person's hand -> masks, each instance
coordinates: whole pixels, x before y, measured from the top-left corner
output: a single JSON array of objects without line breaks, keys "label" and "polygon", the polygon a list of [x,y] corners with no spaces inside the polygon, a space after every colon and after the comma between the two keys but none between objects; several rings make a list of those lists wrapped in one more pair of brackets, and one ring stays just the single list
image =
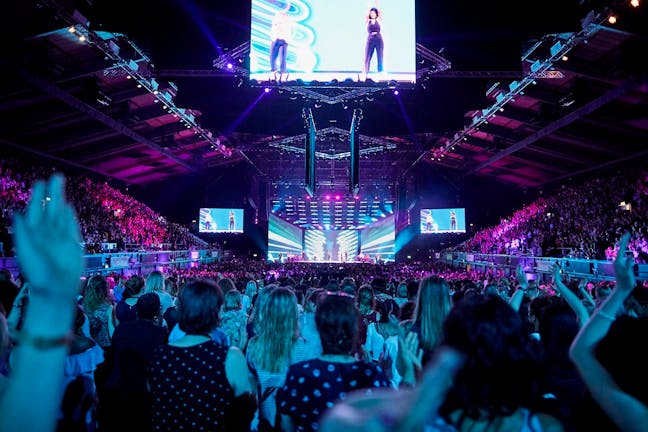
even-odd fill
[{"label": "person's hand", "polygon": [[522,265],[518,264],[516,268],[516,279],[521,289],[526,290],[528,287],[528,281]]},{"label": "person's hand", "polygon": [[616,284],[618,289],[622,289],[625,291],[632,291],[636,284],[636,279],[633,266],[634,264],[633,259],[626,257],[626,253],[630,237],[630,233],[625,233],[621,239],[619,245],[619,250],[614,261],[614,269],[616,277]]},{"label": "person's hand", "polygon": [[14,242],[16,246],[16,254],[19,265],[26,279],[30,284],[30,296],[47,298],[50,300],[68,302],[76,297],[80,286],[79,281],[84,267],[79,226],[75,218],[75,212],[65,199],[64,185],[65,181],[63,176],[55,174],[47,181],[39,181],[34,184],[31,198],[24,215],[16,215],[14,219]]},{"label": "person's hand", "polygon": [[398,337],[398,352],[396,362],[397,369],[399,373],[403,378],[403,381],[411,384],[415,383],[417,374],[421,371],[422,367],[423,350],[419,348],[419,340],[418,335],[414,332],[410,332],[405,336],[401,333]]},{"label": "person's hand", "polygon": [[462,354],[450,348],[443,346],[437,350],[435,355],[425,372],[420,385],[412,390],[377,389],[368,394],[363,391],[357,391],[350,394],[345,401],[339,402],[332,408],[324,413],[320,423],[320,431],[325,432],[406,432],[423,430],[425,424],[432,422],[437,415],[439,409],[452,385],[452,380],[463,364],[464,358]]},{"label": "person's hand", "polygon": [[555,284],[562,283],[561,270],[560,266],[556,263],[553,263],[551,269],[552,279],[554,283]]}]

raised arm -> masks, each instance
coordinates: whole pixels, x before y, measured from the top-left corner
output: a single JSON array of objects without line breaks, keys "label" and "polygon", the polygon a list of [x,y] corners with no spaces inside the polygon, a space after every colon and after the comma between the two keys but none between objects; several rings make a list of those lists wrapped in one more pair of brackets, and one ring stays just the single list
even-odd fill
[{"label": "raised arm", "polygon": [[518,285],[518,287],[509,300],[509,304],[514,310],[519,311],[524,295],[528,289],[528,281],[524,272],[524,270],[521,264],[518,264],[516,268],[516,278]]},{"label": "raised arm", "polygon": [[626,233],[621,239],[619,251],[614,262],[614,268],[616,276],[616,284],[613,291],[580,330],[570,349],[570,356],[593,397],[614,423],[623,431],[645,431],[648,424],[648,407],[639,400],[621,389],[610,374],[595,356],[595,347],[607,334],[611,325],[626,299],[634,289],[636,283],[632,260],[625,257],[630,235]]},{"label": "raised arm", "polygon": [[68,351],[74,314],[74,307],[83,266],[79,227],[72,207],[66,202],[64,190],[64,177],[55,175],[46,182],[41,181],[34,183],[31,199],[25,214],[16,216],[14,222],[14,238],[19,266],[30,284],[29,301],[22,330],[18,337],[18,343],[13,353],[13,366],[6,391],[0,401],[0,431],[54,431],[58,414],[60,409],[64,362]]},{"label": "raised arm", "polygon": [[580,327],[584,326],[589,318],[589,313],[580,298],[567,287],[563,282],[560,273],[560,268],[556,263],[552,267],[552,279],[559,293],[575,313],[578,319]]}]

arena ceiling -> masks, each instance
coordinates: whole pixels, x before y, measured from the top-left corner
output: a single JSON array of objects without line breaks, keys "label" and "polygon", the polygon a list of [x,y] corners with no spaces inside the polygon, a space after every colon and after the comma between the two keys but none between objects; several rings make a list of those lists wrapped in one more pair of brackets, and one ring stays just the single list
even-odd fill
[{"label": "arena ceiling", "polygon": [[[311,108],[318,127],[318,177],[321,186],[339,191],[348,175],[348,131],[353,110],[362,109],[360,178],[363,188],[388,188],[425,165],[458,179],[485,176],[524,188],[540,186],[632,160],[640,160],[648,154],[648,100],[646,20],[646,4],[634,9],[627,2],[549,1],[522,11],[518,2],[503,1],[496,10],[484,2],[417,2],[417,42],[452,65],[446,70],[424,73],[415,88],[395,95],[391,88],[328,105],[292,92],[250,87],[244,76],[213,68],[213,60],[248,40],[249,2],[193,1],[101,1],[44,0],[14,3],[3,16],[3,40],[7,45],[0,55],[0,142],[4,154],[34,155],[131,184],[147,184],[191,173],[207,176],[224,165],[251,164],[273,187],[302,186],[304,174],[302,109]],[[619,15],[614,26],[605,20],[612,12]],[[419,57],[421,70],[430,66],[425,57]]]}]

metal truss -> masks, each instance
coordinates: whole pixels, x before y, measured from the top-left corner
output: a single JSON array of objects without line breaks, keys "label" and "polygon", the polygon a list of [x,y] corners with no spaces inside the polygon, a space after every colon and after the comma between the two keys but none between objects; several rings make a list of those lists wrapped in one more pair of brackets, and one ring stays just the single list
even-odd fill
[{"label": "metal truss", "polygon": [[[251,85],[260,87],[273,86],[290,94],[295,95],[321,103],[333,105],[359,99],[374,93],[406,86],[395,81],[382,82],[369,85],[348,80],[341,82],[334,80],[330,82],[306,84],[295,81],[280,82],[272,81],[251,81]],[[241,66],[249,56],[250,50],[250,42],[245,42],[213,60],[213,67],[237,77],[249,77],[249,70]],[[451,63],[440,55],[420,44],[416,43],[416,52],[420,59],[419,64],[430,64],[416,72],[417,79],[422,79],[436,73],[447,71],[451,68]],[[178,76],[204,76],[209,74],[202,75],[200,71],[177,71],[183,74]]]},{"label": "metal truss", "polygon": [[[466,140],[483,125],[487,125],[490,119],[496,115],[500,109],[520,95],[524,95],[524,90],[530,85],[535,84],[537,79],[544,77],[550,79],[559,78],[562,74],[553,70],[554,64],[560,60],[576,46],[582,43],[586,43],[601,28],[601,24],[609,17],[609,11],[605,11],[598,14],[590,13],[582,23],[582,29],[577,32],[554,34],[547,35],[537,42],[522,55],[521,60],[530,64],[529,71],[522,79],[512,81],[506,90],[497,94],[494,105],[479,111],[472,119],[471,124],[467,126],[461,131],[455,133],[452,139],[448,139],[442,147],[427,151],[420,155],[408,169],[403,172],[403,176],[420,161],[431,154],[431,159],[438,161],[457,145]],[[543,55],[548,50],[549,56],[543,59],[532,59]],[[495,89],[491,88],[489,92]],[[546,49],[540,50],[541,47]]]},{"label": "metal truss", "polygon": [[[379,138],[360,135],[360,141],[361,145],[370,146],[360,149],[360,156],[384,152],[388,150],[396,149],[397,145],[387,140]],[[293,153],[304,154],[305,150],[304,146],[305,134],[301,134],[268,143],[269,146]],[[317,131],[317,139],[322,140],[326,138],[343,138],[348,141],[350,132],[336,127],[329,127]],[[350,151],[336,153],[316,152],[316,158],[326,160],[342,160],[350,158]]]}]

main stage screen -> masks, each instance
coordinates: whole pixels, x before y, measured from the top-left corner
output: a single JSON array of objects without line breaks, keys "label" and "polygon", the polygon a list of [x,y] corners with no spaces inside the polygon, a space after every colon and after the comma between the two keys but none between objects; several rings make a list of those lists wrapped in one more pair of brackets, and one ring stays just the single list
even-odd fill
[{"label": "main stage screen", "polygon": [[395,256],[395,220],[394,216],[389,216],[370,225],[361,231],[361,253],[375,261],[393,261]]},{"label": "main stage screen", "polygon": [[420,213],[420,230],[421,234],[463,233],[466,233],[465,208],[446,208],[444,209],[422,209]]},{"label": "main stage screen", "polygon": [[[264,81],[280,79],[291,81],[301,79],[305,84],[316,80],[321,82],[353,80],[367,83],[391,81],[407,83],[416,83],[416,65],[415,0],[386,0],[368,3],[364,0],[252,0],[250,59],[250,79]],[[373,6],[379,10],[378,20],[367,20]],[[364,75],[368,58],[369,64],[368,74]]]},{"label": "main stage screen", "polygon": [[355,230],[305,230],[304,241],[304,249],[307,261],[342,262],[354,261],[357,255],[358,243],[358,232]]},{"label": "main stage screen", "polygon": [[199,233],[244,233],[244,209],[207,208],[201,208],[199,216]]},{"label": "main stage screen", "polygon": [[283,220],[275,215],[271,214],[269,218],[268,233],[268,260],[272,261],[279,260],[283,261],[292,256],[296,256],[301,257],[302,253],[302,229]]}]

